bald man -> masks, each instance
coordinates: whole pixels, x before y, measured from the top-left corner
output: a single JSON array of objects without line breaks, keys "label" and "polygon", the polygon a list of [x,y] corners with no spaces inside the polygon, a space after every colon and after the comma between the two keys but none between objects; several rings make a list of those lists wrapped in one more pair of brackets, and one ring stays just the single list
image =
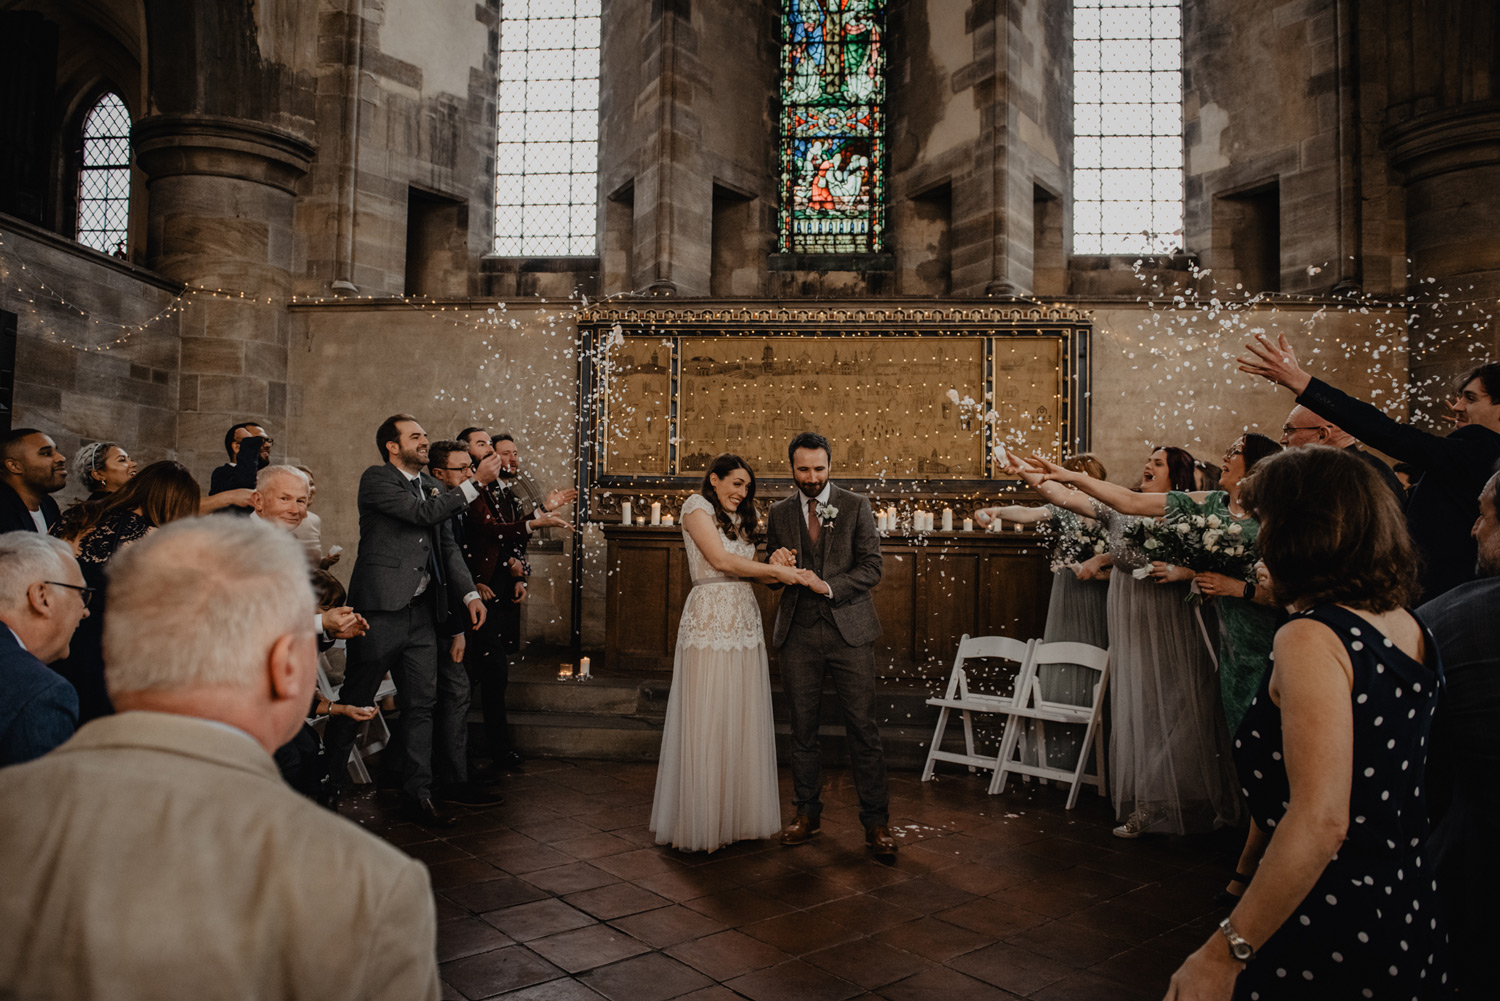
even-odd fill
[{"label": "bald man", "polygon": [[303,550],[288,532],[248,519],[182,519],[121,550],[111,563],[110,622],[104,637],[107,685],[118,714],[94,720],[46,757],[0,771],[0,996],[23,998],[113,999],[264,997],[326,1001],[438,999],[434,904],[425,866],[374,836],[295,793],[282,782],[271,756],[302,724],[315,688],[316,636],[307,611],[313,602]]},{"label": "bald man", "polygon": [[1326,445],[1351,451],[1372,466],[1391,489],[1401,505],[1405,506],[1407,494],[1395,472],[1389,465],[1371,453],[1359,447],[1358,441],[1346,431],[1299,404],[1295,406],[1289,414],[1283,427],[1280,442],[1284,447],[1293,448],[1316,444]]}]

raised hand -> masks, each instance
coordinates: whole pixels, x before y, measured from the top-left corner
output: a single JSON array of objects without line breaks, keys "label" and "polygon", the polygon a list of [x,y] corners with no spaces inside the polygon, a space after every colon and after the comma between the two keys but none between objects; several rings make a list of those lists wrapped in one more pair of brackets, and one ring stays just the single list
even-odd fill
[{"label": "raised hand", "polygon": [[796,563],[796,551],[782,546],[768,557],[768,563],[772,565],[787,567],[795,567]]},{"label": "raised hand", "polygon": [[1294,350],[1284,335],[1278,335],[1275,344],[1264,334],[1256,334],[1255,339],[1246,345],[1249,354],[1236,359],[1239,370],[1248,374],[1259,376],[1273,383],[1289,388],[1299,395],[1304,392],[1312,377],[1299,366]]},{"label": "raised hand", "polygon": [[567,488],[565,489],[555,489],[547,493],[544,503],[545,509],[550,512],[563,505],[574,501],[578,496],[577,488]]},{"label": "raised hand", "polygon": [[474,479],[481,484],[492,484],[499,478],[499,473],[502,466],[502,461],[498,453],[491,453],[480,460],[476,467]]},{"label": "raised hand", "polygon": [[542,511],[538,511],[532,518],[530,523],[533,530],[552,527],[559,528],[567,528],[572,523],[557,515]]},{"label": "raised hand", "polygon": [[974,513],[973,517],[977,525],[984,528],[988,528],[996,516],[992,513],[998,509],[988,507],[977,509]]},{"label": "raised hand", "polygon": [[349,639],[364,635],[369,630],[368,622],[350,606],[341,606],[324,611],[321,616],[324,631],[336,639]]},{"label": "raised hand", "polygon": [[1032,452],[1027,461],[1042,470],[1042,481],[1054,481],[1066,483],[1075,481],[1086,474],[1076,472],[1068,469],[1043,456]]}]

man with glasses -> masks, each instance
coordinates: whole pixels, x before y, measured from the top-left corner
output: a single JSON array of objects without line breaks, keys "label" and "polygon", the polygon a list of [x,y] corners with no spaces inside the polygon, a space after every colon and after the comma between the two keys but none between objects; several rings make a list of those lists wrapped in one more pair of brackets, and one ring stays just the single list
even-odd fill
[{"label": "man with glasses", "polygon": [[524,762],[510,735],[507,715],[508,655],[520,650],[520,604],[525,598],[531,569],[525,554],[531,533],[548,527],[567,528],[570,522],[551,512],[577,498],[577,489],[551,490],[540,506],[520,498],[519,449],[511,434],[494,436],[475,426],[460,431],[457,441],[465,446],[476,463],[494,454],[500,461],[499,478],[469,508],[464,553],[490,613],[481,629],[470,631],[466,662],[480,685],[485,730],[493,769],[517,771]]},{"label": "man with glasses", "polygon": [[[1500,462],[1500,363],[1487,363],[1472,370],[1454,387],[1455,395],[1448,404],[1456,427],[1445,435],[1434,434],[1397,421],[1370,404],[1356,399],[1313,376],[1300,365],[1291,344],[1283,335],[1274,340],[1259,333],[1238,361],[1239,370],[1285,387],[1297,394],[1297,403],[1327,423],[1345,428],[1362,442],[1422,471],[1405,504],[1407,528],[1423,560],[1419,572],[1423,600],[1430,600],[1473,578],[1478,547],[1468,530],[1478,516],[1478,495]],[[1287,424],[1301,426],[1315,421],[1297,420]]]},{"label": "man with glasses", "polygon": [[81,620],[89,615],[87,607],[92,596],[68,544],[37,532],[20,531],[0,534],[0,652],[0,759],[0,767],[36,759],[66,741],[76,731],[79,711],[77,695],[72,685],[46,665],[67,655],[73,633]]},{"label": "man with glasses", "polygon": [[1403,507],[1406,503],[1407,493],[1392,468],[1378,457],[1359,447],[1358,441],[1347,432],[1300,405],[1295,405],[1282,428],[1280,443],[1286,448],[1296,448],[1319,444],[1343,449],[1352,452],[1373,467],[1391,489]]}]

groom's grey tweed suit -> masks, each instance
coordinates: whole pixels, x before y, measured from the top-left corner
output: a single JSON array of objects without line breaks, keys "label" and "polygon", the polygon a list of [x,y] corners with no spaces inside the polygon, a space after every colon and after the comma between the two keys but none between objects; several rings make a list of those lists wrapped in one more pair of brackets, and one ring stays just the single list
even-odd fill
[{"label": "groom's grey tweed suit", "polygon": [[836,519],[822,527],[818,544],[812,544],[807,525],[807,498],[799,491],[772,506],[769,514],[767,552],[789,547],[798,551],[798,566],[811,569],[833,589],[830,598],[799,585],[783,589],[773,632],[792,731],[791,763],[795,812],[816,819],[821,814],[821,772],[818,733],[824,676],[832,675],[849,742],[854,783],[860,800],[860,821],[866,827],[889,824],[887,773],[874,712],[874,656],[872,644],[882,633],[870,591],[882,577],[883,563],[873,514],[867,498],[831,484],[829,504],[839,510]]}]

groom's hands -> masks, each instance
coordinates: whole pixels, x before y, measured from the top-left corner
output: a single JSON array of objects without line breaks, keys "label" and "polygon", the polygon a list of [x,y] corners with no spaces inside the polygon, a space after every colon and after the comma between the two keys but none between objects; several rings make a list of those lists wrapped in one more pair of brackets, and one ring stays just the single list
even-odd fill
[{"label": "groom's hands", "polygon": [[813,571],[809,569],[798,570],[798,583],[821,595],[832,598],[831,586],[824,581]]},{"label": "groom's hands", "polygon": [[772,565],[790,567],[795,567],[796,563],[796,551],[782,546],[768,557],[768,563]]}]

